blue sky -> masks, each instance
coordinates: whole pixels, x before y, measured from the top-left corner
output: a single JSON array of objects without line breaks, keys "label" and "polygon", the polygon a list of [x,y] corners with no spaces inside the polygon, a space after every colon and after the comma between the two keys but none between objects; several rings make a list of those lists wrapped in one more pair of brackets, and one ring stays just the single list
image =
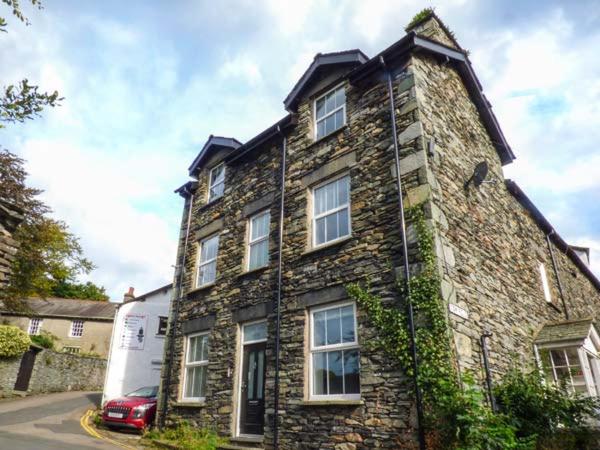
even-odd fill
[{"label": "blue sky", "polygon": [[[187,180],[187,168],[210,133],[247,140],[284,115],[282,101],[317,52],[360,48],[370,56],[402,37],[404,25],[423,7],[422,2],[405,0],[391,1],[135,1],[76,2],[56,0],[47,2],[42,12],[25,7],[32,25],[27,27],[11,19],[9,32],[0,36],[0,53],[5,64],[0,64],[0,82],[4,85],[26,77],[48,90],[57,89],[65,98],[62,107],[45,112],[41,119],[0,130],[0,144],[27,159],[31,185],[45,189],[44,198],[80,238],[87,254],[99,266],[89,277],[106,287],[113,299],[118,300],[130,285],[140,293],[171,281],[182,202],[172,191]],[[436,11],[455,32],[460,43],[471,52],[471,60],[518,160],[504,170],[507,176],[516,180],[569,243],[592,247],[593,269],[600,274],[600,84],[600,3],[596,1],[561,2],[448,0],[436,3]]]}]

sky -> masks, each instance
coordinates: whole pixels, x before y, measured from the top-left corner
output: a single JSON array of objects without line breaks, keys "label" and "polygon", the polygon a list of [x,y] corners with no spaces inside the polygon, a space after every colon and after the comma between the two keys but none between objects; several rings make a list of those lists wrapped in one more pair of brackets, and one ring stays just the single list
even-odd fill
[{"label": "sky", "polygon": [[[55,217],[66,221],[97,268],[85,278],[105,287],[113,300],[119,301],[130,285],[140,294],[171,282],[183,202],[173,191],[188,180],[187,169],[210,134],[230,136],[246,141],[285,115],[282,101],[317,53],[359,48],[371,56],[404,36],[404,27],[426,3],[410,0],[285,1],[281,0],[227,1],[78,1],[55,0],[45,2],[43,11],[24,6],[30,27],[9,18],[8,32],[0,35],[0,85],[5,86],[26,77],[46,91],[58,90],[65,98],[60,107],[45,111],[41,118],[0,129],[0,145],[26,158],[30,185],[44,189],[43,199],[53,208]],[[505,176],[515,179],[568,243],[592,248],[592,269],[600,275],[600,56],[600,1],[542,1],[446,0],[431,4],[470,54],[471,61],[517,160],[505,168]],[[0,5],[0,15],[9,16],[8,9]]]}]

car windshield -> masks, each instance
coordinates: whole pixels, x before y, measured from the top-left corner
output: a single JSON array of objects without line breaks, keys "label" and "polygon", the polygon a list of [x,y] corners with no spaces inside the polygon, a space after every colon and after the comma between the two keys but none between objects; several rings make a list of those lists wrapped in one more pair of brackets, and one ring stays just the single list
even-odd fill
[{"label": "car windshield", "polygon": [[152,398],[157,396],[158,390],[158,386],[150,386],[148,387],[143,387],[136,390],[128,394],[125,395],[128,397],[133,397]]}]

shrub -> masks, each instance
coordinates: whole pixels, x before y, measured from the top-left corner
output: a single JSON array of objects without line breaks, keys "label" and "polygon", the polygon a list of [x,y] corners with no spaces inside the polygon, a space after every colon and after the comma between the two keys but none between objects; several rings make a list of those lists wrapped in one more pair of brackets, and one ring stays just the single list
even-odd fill
[{"label": "shrub", "polygon": [[184,421],[171,428],[167,428],[162,431],[156,429],[145,432],[144,438],[166,441],[172,443],[185,450],[216,450],[218,446],[226,443],[225,439],[221,438],[212,430],[194,428],[188,423]]},{"label": "shrub", "polygon": [[31,341],[36,344],[46,349],[55,349],[55,343],[58,339],[58,337],[51,333],[43,330],[39,333],[41,334],[31,336]]},{"label": "shrub", "polygon": [[0,358],[10,358],[19,356],[28,350],[31,343],[29,336],[22,330],[15,326],[0,325]]},{"label": "shrub", "polygon": [[591,448],[591,437],[589,425],[593,419],[597,418],[597,410],[600,406],[599,399],[580,395],[572,395],[563,387],[545,383],[539,371],[533,370],[528,373],[518,369],[513,369],[503,377],[501,381],[494,389],[500,411],[510,417],[516,429],[518,436],[526,438],[531,436],[538,439],[538,448],[560,448],[566,450]]}]

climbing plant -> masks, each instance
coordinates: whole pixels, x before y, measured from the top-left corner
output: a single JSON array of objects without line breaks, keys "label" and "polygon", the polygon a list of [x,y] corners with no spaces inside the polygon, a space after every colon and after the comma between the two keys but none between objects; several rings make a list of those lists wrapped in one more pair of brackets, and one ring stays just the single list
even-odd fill
[{"label": "climbing plant", "polygon": [[[539,445],[551,435],[561,432],[557,424],[566,425],[577,429],[579,438],[571,439],[573,446],[564,444],[563,449],[589,448],[581,446],[586,422],[595,412],[588,399],[573,397],[559,387],[541,388],[542,379],[517,371],[499,382],[497,389],[501,410],[495,414],[488,405],[482,390],[471,373],[464,374],[460,377],[454,365],[450,334],[441,292],[441,281],[437,269],[433,235],[425,220],[423,209],[417,206],[406,210],[406,217],[416,234],[420,272],[409,279],[409,297],[402,283],[398,286],[401,298],[412,303],[415,314],[415,340],[418,356],[418,382],[423,394],[427,449],[490,450],[552,448]],[[378,331],[378,343],[406,373],[413,376],[410,339],[406,309],[391,304],[386,304],[367,287],[354,283],[347,286],[348,293],[367,314],[369,320]],[[553,418],[532,429],[519,413],[525,410],[530,414],[549,414]],[[566,420],[569,411],[575,412],[575,419]],[[551,405],[553,413],[546,411]],[[523,396],[526,391],[530,397]]]}]

